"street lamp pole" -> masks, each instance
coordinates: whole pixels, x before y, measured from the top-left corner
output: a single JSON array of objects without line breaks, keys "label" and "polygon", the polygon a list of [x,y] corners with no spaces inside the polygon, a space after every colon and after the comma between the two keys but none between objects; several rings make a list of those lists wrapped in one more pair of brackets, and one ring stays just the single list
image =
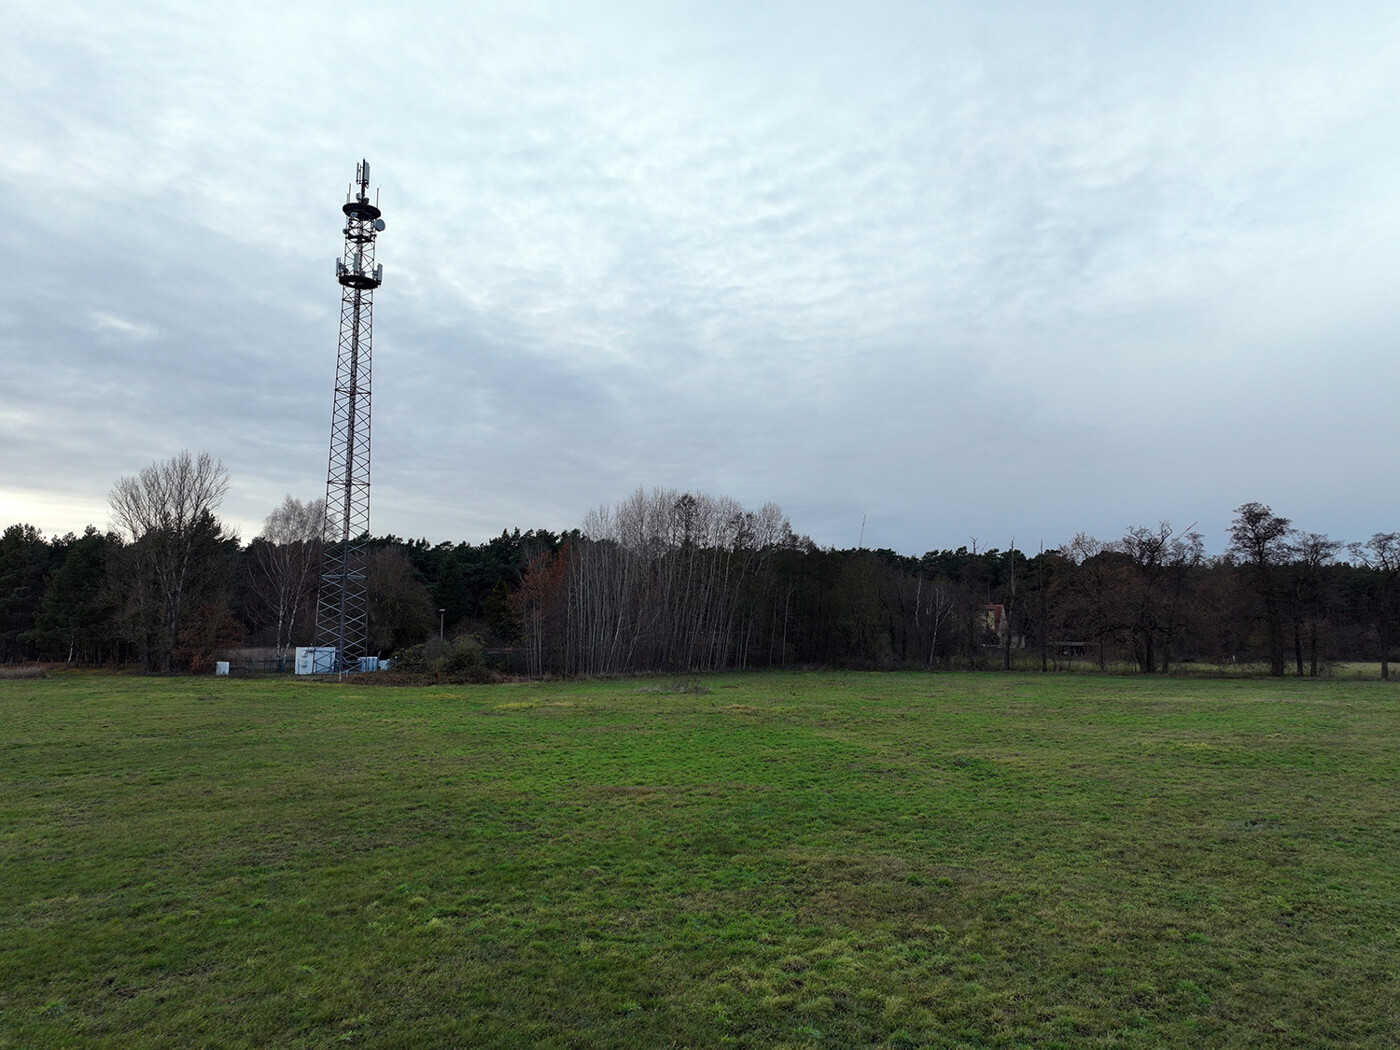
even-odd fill
[{"label": "street lamp pole", "polygon": [[440,624],[439,636],[440,640],[444,640],[444,628],[445,608],[439,608]]}]

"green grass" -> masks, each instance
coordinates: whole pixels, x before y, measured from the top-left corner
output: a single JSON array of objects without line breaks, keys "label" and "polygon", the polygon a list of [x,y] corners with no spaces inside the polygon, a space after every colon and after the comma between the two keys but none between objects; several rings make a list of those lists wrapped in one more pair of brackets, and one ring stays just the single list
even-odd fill
[{"label": "green grass", "polygon": [[704,1047],[1395,1047],[1400,1034],[1400,693],[1393,683],[959,675],[763,674],[663,680],[399,689],[303,682],[65,676],[0,682],[0,1047]]}]

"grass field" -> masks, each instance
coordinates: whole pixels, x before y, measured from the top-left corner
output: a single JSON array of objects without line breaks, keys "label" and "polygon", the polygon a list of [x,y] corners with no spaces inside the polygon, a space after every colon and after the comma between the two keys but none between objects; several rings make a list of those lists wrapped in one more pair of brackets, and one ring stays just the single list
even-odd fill
[{"label": "grass field", "polygon": [[1394,683],[901,674],[756,674],[697,678],[404,689],[291,681],[63,676],[0,683],[0,1047],[709,1047],[1393,1047],[1400,1043],[1400,690]]}]

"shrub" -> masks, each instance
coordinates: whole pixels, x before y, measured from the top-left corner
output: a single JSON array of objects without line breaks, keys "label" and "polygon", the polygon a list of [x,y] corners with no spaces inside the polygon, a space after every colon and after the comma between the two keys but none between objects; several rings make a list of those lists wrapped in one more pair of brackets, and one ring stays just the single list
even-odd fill
[{"label": "shrub", "polygon": [[494,680],[495,676],[487,664],[484,648],[475,636],[465,635],[452,639],[432,639],[422,644],[399,650],[394,657],[394,671],[406,673],[429,674],[453,681],[482,683]]}]

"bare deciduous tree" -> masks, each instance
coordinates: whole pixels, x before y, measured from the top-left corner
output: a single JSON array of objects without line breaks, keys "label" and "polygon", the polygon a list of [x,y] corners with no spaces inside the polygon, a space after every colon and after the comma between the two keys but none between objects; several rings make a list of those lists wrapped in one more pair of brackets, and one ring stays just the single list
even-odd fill
[{"label": "bare deciduous tree", "polygon": [[148,669],[169,672],[183,617],[214,567],[213,558],[220,543],[228,538],[214,515],[228,487],[228,472],[223,463],[204,452],[196,456],[185,450],[170,458],[147,466],[136,475],[121,478],[108,496],[115,524],[130,542],[125,565],[128,606],[140,633]]},{"label": "bare deciduous tree", "polygon": [[613,507],[602,507],[588,514],[580,541],[572,547],[567,576],[567,641],[563,655],[564,670],[593,674],[643,670],[701,670],[745,665],[755,634],[753,611],[761,603],[754,584],[775,548],[792,541],[790,527],[775,505],[751,513],[731,499],[659,489],[639,490]]},{"label": "bare deciduous tree", "polygon": [[1367,542],[1350,545],[1351,552],[1378,575],[1375,603],[1377,628],[1379,637],[1382,679],[1389,679],[1390,632],[1391,608],[1396,577],[1400,574],[1400,532],[1374,534]]},{"label": "bare deciduous tree", "polygon": [[[1289,600],[1296,667],[1299,676],[1309,673],[1315,678],[1320,671],[1319,641],[1324,613],[1324,571],[1344,545],[1320,533],[1300,533],[1288,549],[1293,560],[1289,590]],[[1304,659],[1305,647],[1309,657],[1306,667]]]},{"label": "bare deciduous tree", "polygon": [[1101,670],[1106,669],[1110,650],[1117,651],[1127,636],[1125,605],[1133,590],[1132,563],[1116,543],[1106,542],[1079,532],[1063,549],[1065,556],[1074,569],[1065,579],[1061,589],[1059,609],[1067,628],[1081,633],[1081,638],[1086,644],[1092,642],[1097,652],[1097,661]]},{"label": "bare deciduous tree", "polygon": [[322,551],[325,510],[325,499],[302,502],[288,494],[283,501],[265,520],[263,532],[250,546],[249,566],[253,588],[274,622],[276,655],[280,670],[301,621],[301,612],[315,589]]},{"label": "bare deciduous tree", "polygon": [[1142,673],[1155,673],[1160,657],[1161,671],[1165,674],[1170,668],[1172,639],[1180,625],[1185,575],[1203,558],[1203,539],[1190,527],[1181,534],[1175,533],[1169,521],[1161,521],[1155,529],[1144,526],[1129,527],[1116,547],[1131,560],[1135,573],[1127,580],[1123,598],[1123,612],[1135,659]]},{"label": "bare deciduous tree", "polygon": [[1288,519],[1275,515],[1268,506],[1255,502],[1250,502],[1238,507],[1231,528],[1231,551],[1245,559],[1254,569],[1256,587],[1264,607],[1264,616],[1270,663],[1270,674],[1282,677],[1285,669],[1285,648],[1277,576],[1279,564],[1286,559],[1289,539],[1293,532]]},{"label": "bare deciduous tree", "polygon": [[940,631],[951,619],[958,600],[954,587],[944,578],[929,579],[921,572],[916,576],[913,603],[914,629],[920,640],[924,666],[929,669],[934,668],[940,639]]}]

